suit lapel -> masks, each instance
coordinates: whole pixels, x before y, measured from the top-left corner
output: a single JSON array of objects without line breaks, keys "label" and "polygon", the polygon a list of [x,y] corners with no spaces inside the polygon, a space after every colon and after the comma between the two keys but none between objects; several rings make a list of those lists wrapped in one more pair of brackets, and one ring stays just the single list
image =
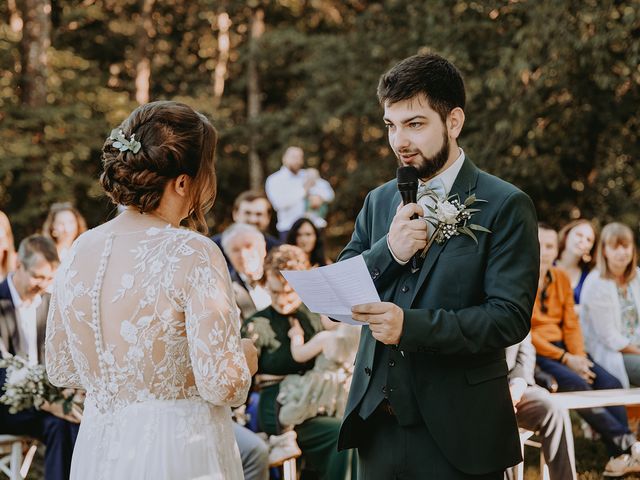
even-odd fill
[{"label": "suit lapel", "polygon": [[46,325],[51,295],[47,293],[43,293],[41,303],[38,308],[36,313],[37,335],[38,363],[44,364],[44,348],[46,332]]},{"label": "suit lapel", "polygon": [[0,340],[9,353],[16,354],[19,347],[19,342],[17,324],[17,318],[7,279],[0,284]]},{"label": "suit lapel", "polygon": [[[458,195],[461,201],[464,201],[471,193],[475,191],[478,175],[478,169],[467,156],[464,161],[448,196]],[[414,300],[422,285],[425,281],[436,262],[440,254],[446,247],[448,243],[446,240],[443,244],[438,244],[434,242],[430,247],[425,258],[423,265],[418,274],[419,275],[416,287],[413,292],[410,305],[412,305]]]},{"label": "suit lapel", "polygon": [[400,193],[396,190],[395,194],[393,195],[392,200],[390,206],[390,213],[389,211],[387,230],[387,232],[389,228],[393,219],[396,214],[397,209],[400,204],[402,204],[402,199]]}]

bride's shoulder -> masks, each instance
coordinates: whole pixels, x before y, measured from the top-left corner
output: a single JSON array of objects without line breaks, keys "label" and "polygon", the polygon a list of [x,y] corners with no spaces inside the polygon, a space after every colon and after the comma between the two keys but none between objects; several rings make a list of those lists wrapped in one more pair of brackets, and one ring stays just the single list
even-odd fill
[{"label": "bride's shoulder", "polygon": [[165,234],[169,236],[172,243],[174,243],[174,251],[182,256],[190,257],[211,263],[212,261],[216,263],[221,261],[224,262],[224,257],[220,249],[214,241],[200,233],[184,228],[175,228],[171,227],[166,229]]}]

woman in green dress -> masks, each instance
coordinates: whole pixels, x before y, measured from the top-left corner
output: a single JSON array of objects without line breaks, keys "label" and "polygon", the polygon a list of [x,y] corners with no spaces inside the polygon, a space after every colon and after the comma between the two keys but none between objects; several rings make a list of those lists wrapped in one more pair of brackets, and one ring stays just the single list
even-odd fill
[{"label": "woman in green dress", "polygon": [[[302,363],[296,362],[292,357],[288,333],[296,319],[304,333],[304,340],[307,341],[322,329],[319,315],[312,313],[304,306],[296,293],[281,275],[279,270],[305,270],[309,268],[307,256],[300,248],[290,245],[282,245],[271,250],[265,261],[265,276],[266,286],[272,298],[272,305],[256,313],[245,322],[243,328],[243,336],[250,338],[254,341],[259,353],[258,382],[261,386],[258,418],[260,429],[271,435],[280,434],[282,427],[278,421],[278,406],[277,399],[281,381],[289,374],[301,374],[313,368],[315,359]],[[315,416],[296,426],[297,441],[302,453],[304,461],[302,479],[339,480],[356,477],[355,469],[351,468],[351,452],[347,451],[337,452],[337,443],[341,419],[327,416]]]}]

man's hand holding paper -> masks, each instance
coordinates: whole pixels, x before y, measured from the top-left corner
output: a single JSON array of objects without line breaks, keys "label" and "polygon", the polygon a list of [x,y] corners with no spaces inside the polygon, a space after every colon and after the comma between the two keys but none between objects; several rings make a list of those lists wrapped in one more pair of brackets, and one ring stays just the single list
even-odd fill
[{"label": "man's hand holding paper", "polygon": [[387,345],[397,345],[400,341],[402,333],[404,317],[404,313],[402,309],[396,305],[389,302],[377,302],[355,305],[352,309],[352,318],[355,320],[368,323],[372,334],[375,339]]},{"label": "man's hand holding paper", "polygon": [[380,303],[380,299],[363,258],[359,255],[347,260],[323,267],[304,271],[282,271],[281,273],[298,294],[307,307],[313,312],[325,315],[333,319],[343,322],[362,326],[363,322],[352,318],[352,308],[356,305]]}]

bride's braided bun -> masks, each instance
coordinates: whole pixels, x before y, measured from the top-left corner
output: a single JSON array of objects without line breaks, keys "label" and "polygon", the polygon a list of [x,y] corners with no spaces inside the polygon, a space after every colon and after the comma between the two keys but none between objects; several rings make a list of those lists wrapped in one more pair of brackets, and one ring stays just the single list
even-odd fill
[{"label": "bride's braided bun", "polygon": [[204,215],[212,206],[216,190],[214,161],[217,132],[206,117],[184,104],[170,101],[158,101],[139,106],[118,128],[126,140],[133,138],[142,145],[134,154],[135,148],[122,151],[119,142],[110,137],[105,142],[102,149],[103,172],[100,178],[104,190],[114,203],[126,206],[134,206],[141,212],[150,212],[158,208],[167,182],[184,173],[193,179],[191,186],[191,205],[188,223],[200,231],[207,231]]}]

